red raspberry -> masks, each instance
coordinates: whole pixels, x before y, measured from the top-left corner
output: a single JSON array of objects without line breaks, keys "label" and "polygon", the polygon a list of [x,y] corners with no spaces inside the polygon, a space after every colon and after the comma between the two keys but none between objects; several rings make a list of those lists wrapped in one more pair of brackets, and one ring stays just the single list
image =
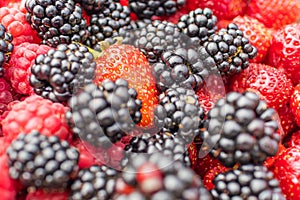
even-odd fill
[{"label": "red raspberry", "polygon": [[61,192],[62,191],[54,192],[47,192],[41,189],[33,192],[28,193],[26,197],[26,200],[68,200],[68,192],[65,191]]},{"label": "red raspberry", "polygon": [[257,19],[266,25],[266,27],[278,29],[287,24],[291,23],[296,22],[299,17],[300,9],[300,1],[298,0],[251,0],[249,4],[247,9],[246,14],[253,17]]},{"label": "red raspberry", "polygon": [[38,130],[43,134],[48,136],[53,135],[57,136],[63,140],[71,141],[73,135],[69,128],[69,127],[65,118],[65,114],[70,108],[66,107],[59,103],[54,103],[51,101],[43,98],[39,96],[34,95],[24,99],[23,101],[16,101],[9,104],[7,114],[2,121],[2,126],[3,134],[8,142],[10,142],[16,138],[21,132],[28,133],[34,130]]},{"label": "red raspberry", "polygon": [[284,106],[288,103],[290,98],[293,91],[293,86],[291,80],[286,76],[284,72],[273,67],[267,65],[256,63],[250,63],[249,67],[242,72],[238,75],[234,76],[230,82],[230,89],[234,91],[243,92],[247,90],[253,91],[258,93],[262,99],[266,101],[270,107],[277,109]]},{"label": "red raspberry", "polygon": [[273,37],[269,51],[268,59],[268,63],[272,66],[282,69],[286,72],[287,76],[292,80],[294,85],[300,84],[300,67],[299,63],[300,57],[300,24],[290,24],[279,30],[274,33]]},{"label": "red raspberry", "polygon": [[265,58],[269,49],[272,37],[272,32],[268,29],[266,28],[264,24],[260,22],[256,19],[248,16],[237,16],[231,21],[237,25],[238,25],[239,29],[243,31],[245,37],[249,39],[250,44],[251,44],[257,48],[258,52],[257,56],[253,59],[252,58],[252,62],[258,63],[262,62]]},{"label": "red raspberry", "polygon": [[8,80],[10,80],[12,86],[15,90],[17,92],[21,94],[25,94],[29,95],[34,93],[33,89],[30,85],[29,80],[30,75],[31,77],[31,67],[34,63],[37,56],[41,54],[45,54],[52,48],[46,45],[42,45],[25,42],[19,45],[15,46],[10,59],[8,67],[5,70],[6,76]]},{"label": "red raspberry", "polygon": [[237,16],[239,15],[243,15],[245,13],[247,6],[247,0],[186,0],[186,6],[187,6],[189,10],[194,10],[197,8],[208,8],[212,9],[213,13],[218,19],[218,20],[227,19],[232,19]]},{"label": "red raspberry", "polygon": [[9,33],[11,33],[13,37],[13,41],[12,42],[15,46],[24,42],[36,43],[40,43],[41,39],[37,37],[37,32],[31,28],[30,24],[26,21],[26,18],[25,13],[15,8],[2,7],[1,9],[0,7],[0,23],[4,25]]},{"label": "red raspberry", "polygon": [[[17,193],[14,180],[11,179],[9,175],[9,169],[7,164],[8,162],[8,158],[5,152],[6,151],[6,147],[4,153],[2,147],[0,158],[0,175],[1,179],[0,184],[0,188],[1,200],[15,200],[16,198],[16,193]],[[8,146],[4,144],[2,139],[1,140],[0,145],[1,147]]]}]

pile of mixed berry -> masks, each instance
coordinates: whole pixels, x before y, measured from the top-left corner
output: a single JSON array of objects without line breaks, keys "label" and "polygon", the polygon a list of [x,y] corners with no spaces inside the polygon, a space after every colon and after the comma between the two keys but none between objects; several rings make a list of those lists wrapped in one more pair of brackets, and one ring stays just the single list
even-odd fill
[{"label": "pile of mixed berry", "polygon": [[12,0],[0,0],[0,200],[225,200],[299,200],[300,193],[300,0]]}]

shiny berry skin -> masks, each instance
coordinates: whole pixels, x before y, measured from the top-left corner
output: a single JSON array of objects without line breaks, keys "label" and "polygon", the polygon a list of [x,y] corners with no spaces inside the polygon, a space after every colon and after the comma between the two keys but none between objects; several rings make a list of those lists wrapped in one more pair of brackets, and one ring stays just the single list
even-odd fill
[{"label": "shiny berry skin", "polygon": [[300,9],[300,2],[297,0],[251,0],[249,4],[247,9],[246,14],[257,19],[266,25],[266,27],[278,29],[284,26],[285,25],[290,24],[296,22],[299,17]]},{"label": "shiny berry skin", "polygon": [[234,77],[230,81],[230,89],[234,91],[243,92],[247,90],[250,91],[257,92],[261,99],[265,100],[267,102],[268,106],[277,109],[283,107],[287,103],[288,103],[290,98],[293,91],[293,86],[291,80],[287,77],[285,73],[280,70],[268,65],[256,63],[250,63],[249,67],[240,74]]},{"label": "shiny berry skin", "polygon": [[274,32],[270,47],[269,52],[267,63],[272,66],[283,70],[292,81],[295,86],[300,82],[300,66],[299,62],[300,58],[300,24],[289,24]]},{"label": "shiny berry skin", "polygon": [[300,123],[300,84],[299,84],[295,87],[290,99],[290,104],[291,110],[295,118],[296,122],[298,125],[299,127]]}]

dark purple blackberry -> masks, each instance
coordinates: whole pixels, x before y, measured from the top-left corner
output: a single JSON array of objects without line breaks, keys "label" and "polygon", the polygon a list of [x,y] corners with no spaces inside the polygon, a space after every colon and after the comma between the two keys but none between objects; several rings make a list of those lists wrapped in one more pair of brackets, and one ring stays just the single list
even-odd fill
[{"label": "dark purple blackberry", "polygon": [[101,47],[98,43],[102,41],[106,40],[110,42],[115,37],[125,37],[129,33],[131,29],[130,18],[130,11],[127,6],[123,6],[119,3],[110,1],[106,1],[103,5],[100,12],[91,15],[90,24],[87,29],[90,33],[88,39],[83,43],[97,51],[101,51]]},{"label": "dark purple blackberry", "polygon": [[128,164],[122,171],[121,176],[116,183],[116,188],[130,187],[134,190],[130,193],[117,189],[113,199],[120,200],[141,200],[139,199],[148,200],[171,200],[178,199],[185,200],[189,199],[206,200],[212,200],[210,193],[204,188],[200,179],[191,168],[187,167],[181,161],[175,161],[171,158],[160,153],[156,153],[152,154],[139,154],[135,156],[130,156]]},{"label": "dark purple blackberry", "polygon": [[94,200],[107,199],[111,199],[112,196],[115,190],[115,184],[117,177],[118,173],[116,170],[103,165],[104,166],[92,166],[88,168],[82,169],[79,172],[77,176],[71,185],[70,200],[89,200],[96,199]]},{"label": "dark purple blackberry", "polygon": [[201,47],[197,50],[190,48],[179,48],[173,51],[172,50],[164,51],[161,55],[160,61],[152,65],[152,69],[153,73],[156,78],[156,84],[159,91],[162,92],[172,87],[183,87],[196,90],[202,88],[208,76],[213,73],[218,73],[216,65],[214,61],[205,50],[205,49]]},{"label": "dark purple blackberry", "polygon": [[243,32],[239,29],[237,25],[231,22],[227,27],[220,29],[218,33],[211,35],[208,40],[203,44],[206,50],[214,59],[216,63],[221,74],[228,76],[238,73],[249,66],[249,60],[254,58],[257,54],[257,49],[249,43],[249,39],[245,38]]},{"label": "dark purple blackberry", "polygon": [[182,35],[176,25],[170,22],[164,21],[154,20],[139,31],[137,39],[134,44],[138,49],[145,54],[150,64],[155,63],[160,60],[160,57],[163,52],[167,50],[174,50],[184,45],[183,42]]},{"label": "dark purple blackberry", "polygon": [[12,43],[13,38],[11,34],[7,32],[6,28],[1,24],[0,25],[0,77],[3,76],[4,72],[4,70],[3,68],[5,63],[9,61],[10,57],[10,55],[12,52],[14,47]]},{"label": "dark purple blackberry", "polygon": [[208,8],[203,8],[205,9],[198,8],[198,9],[191,11],[187,14],[181,16],[177,24],[177,26],[181,31],[183,33],[190,37],[191,41],[196,44],[203,44],[204,42],[208,40],[209,36],[210,36],[216,32],[217,28],[217,19],[215,15],[214,16],[212,10]]},{"label": "dark purple blackberry", "polygon": [[83,140],[94,146],[98,147],[109,148],[114,143],[120,140],[127,133],[135,128],[135,124],[141,121],[141,115],[140,111],[142,103],[137,97],[137,92],[132,88],[128,88],[128,82],[123,79],[119,79],[114,82],[105,79],[98,87],[94,84],[90,84],[85,87],[70,99],[69,104],[71,111],[67,116],[71,122],[74,133],[78,134]]},{"label": "dark purple blackberry", "polygon": [[185,4],[186,0],[129,0],[129,6],[132,12],[136,14],[139,19],[150,19],[154,16],[168,16],[176,13],[178,9],[182,7]]},{"label": "dark purple blackberry", "polygon": [[27,21],[32,25],[30,26],[38,32],[38,36],[42,39],[42,43],[50,46],[55,47],[60,44],[68,44],[74,41],[81,43],[85,41],[88,36],[87,26],[87,22],[82,16],[82,10],[80,6],[76,4],[73,0],[46,0],[42,1],[36,0],[27,0],[25,6],[27,11],[26,15]]},{"label": "dark purple blackberry", "polygon": [[121,165],[125,166],[128,162],[129,155],[133,154],[135,155],[141,153],[152,154],[158,152],[160,152],[167,156],[170,156],[174,160],[178,160],[182,162],[187,166],[190,166],[190,161],[189,154],[187,150],[186,142],[180,138],[177,137],[168,132],[160,132],[153,135],[149,133],[146,133],[140,136],[136,136],[131,139],[128,145],[125,146],[124,158]]},{"label": "dark purple blackberry", "polygon": [[55,102],[66,102],[79,88],[92,82],[94,77],[94,73],[96,66],[93,55],[89,52],[88,48],[79,44],[60,44],[56,49],[52,49],[47,52],[47,54],[42,54],[38,56],[35,60],[35,64],[31,68],[32,75],[30,77],[30,83],[33,88],[35,93],[46,98],[51,100]]},{"label": "dark purple blackberry", "polygon": [[203,126],[204,112],[203,108],[199,105],[197,96],[193,90],[186,89],[181,87],[175,88],[170,88],[163,93],[159,95],[159,105],[155,108],[154,115],[154,120],[156,127],[162,128],[163,131],[169,131],[174,134],[178,137],[183,139],[188,143],[192,141],[195,136],[199,134],[199,128]]},{"label": "dark purple blackberry", "polygon": [[67,188],[69,185],[69,181],[76,175],[78,168],[79,152],[74,148],[70,146],[68,142],[61,140],[55,136],[46,136],[37,131],[33,131],[28,134],[22,133],[14,140],[7,150],[9,170],[9,174],[11,178],[19,181],[23,186],[35,189],[41,188],[46,189],[58,189]]},{"label": "dark purple blackberry", "polygon": [[264,162],[267,157],[276,155],[279,146],[280,136],[277,132],[278,124],[275,118],[275,110],[268,107],[265,101],[259,99],[259,97],[256,93],[250,92],[241,93],[235,92],[229,92],[226,97],[219,99],[214,106],[208,113],[206,122],[204,127],[208,130],[201,133],[202,138],[204,142],[202,147],[206,149],[211,149],[212,156],[220,160],[223,165],[227,167],[232,167],[238,164],[247,164],[251,163],[256,164],[260,164]]},{"label": "dark purple blackberry", "polygon": [[108,1],[112,1],[110,0],[76,0],[74,1],[80,4],[82,8],[86,10],[88,14],[99,13],[101,10],[104,3]]},{"label": "dark purple blackberry", "polygon": [[278,180],[274,178],[274,176],[272,172],[268,170],[265,166],[261,165],[245,165],[236,169],[221,173],[216,176],[213,181],[215,188],[211,192],[214,199],[231,200],[258,199],[273,200],[273,199],[280,200],[286,200],[281,190]]}]

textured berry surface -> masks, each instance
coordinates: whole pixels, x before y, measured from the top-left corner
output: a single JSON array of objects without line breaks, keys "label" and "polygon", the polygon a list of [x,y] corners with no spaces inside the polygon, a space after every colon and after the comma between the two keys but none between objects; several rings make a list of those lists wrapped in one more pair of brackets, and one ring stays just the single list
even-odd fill
[{"label": "textured berry surface", "polygon": [[281,188],[287,199],[294,200],[298,199],[299,195],[300,195],[299,191],[299,185],[300,173],[299,168],[300,154],[300,150],[299,146],[295,146],[293,147],[287,148],[286,150],[281,153],[275,161],[274,164],[274,168],[273,170],[275,177],[279,180]]},{"label": "textured berry surface", "polygon": [[290,99],[290,107],[293,114],[295,118],[296,122],[298,125],[299,127],[300,123],[300,84],[299,84],[295,87]]},{"label": "textured berry surface", "polygon": [[37,56],[41,54],[45,54],[52,48],[46,45],[42,45],[31,43],[25,42],[21,44],[16,46],[15,46],[11,56],[11,59],[9,60],[9,64],[5,69],[6,73],[5,75],[10,82],[15,91],[21,94],[28,95],[32,94],[33,90],[29,82],[29,78],[31,75],[31,67],[34,63]]},{"label": "textured berry surface", "polygon": [[65,118],[65,112],[70,109],[58,103],[54,103],[39,96],[30,96],[22,101],[14,102],[9,106],[7,115],[5,117],[2,122],[3,135],[5,136],[6,140],[11,141],[14,139],[22,132],[28,133],[33,130],[39,130],[43,134],[48,136],[55,135],[59,137],[60,139],[69,140],[72,138],[72,134]]},{"label": "textured berry surface", "polygon": [[299,62],[300,54],[300,24],[291,24],[286,26],[275,32],[274,32],[269,51],[268,62],[270,65],[284,70],[288,77],[292,80],[294,85],[298,85],[300,78]]},{"label": "textured berry surface", "polygon": [[261,63],[260,62],[264,61],[269,49],[272,37],[272,31],[268,29],[265,25],[256,19],[252,17],[246,16],[236,16],[232,21],[232,23],[235,23],[239,28],[239,29],[243,31],[245,37],[249,39],[250,44],[251,44],[256,47],[258,51],[257,55],[253,60],[252,58],[251,62]]},{"label": "textured berry surface", "polygon": [[231,90],[237,91],[239,92],[243,92],[247,90],[255,92],[259,95],[261,99],[265,100],[267,102],[268,106],[276,109],[285,106],[289,101],[293,91],[293,86],[291,81],[284,72],[271,66],[262,64],[250,63],[249,67],[246,69],[239,75],[232,78],[230,86]]},{"label": "textured berry surface", "polygon": [[97,64],[94,81],[96,84],[101,83],[104,79],[108,79],[115,80],[119,78],[122,78],[128,81],[130,87],[134,88],[138,94],[137,98],[142,101],[142,106],[141,111],[142,115],[142,119],[138,126],[145,127],[149,127],[153,126],[153,121],[154,107],[158,102],[158,92],[156,88],[155,81],[154,77],[152,75],[151,68],[145,56],[136,48],[130,45],[111,45],[108,49],[104,51],[103,55],[95,59]]},{"label": "textured berry surface", "polygon": [[59,191],[52,192],[48,192],[41,189],[36,191],[28,193],[25,200],[68,200],[68,192],[64,191],[63,192]]},{"label": "textured berry surface", "polygon": [[277,29],[282,27],[287,24],[290,24],[297,21],[299,17],[300,7],[300,2],[297,0],[251,0],[249,4],[247,9],[246,14],[253,17],[257,19],[263,23],[268,27]]}]

